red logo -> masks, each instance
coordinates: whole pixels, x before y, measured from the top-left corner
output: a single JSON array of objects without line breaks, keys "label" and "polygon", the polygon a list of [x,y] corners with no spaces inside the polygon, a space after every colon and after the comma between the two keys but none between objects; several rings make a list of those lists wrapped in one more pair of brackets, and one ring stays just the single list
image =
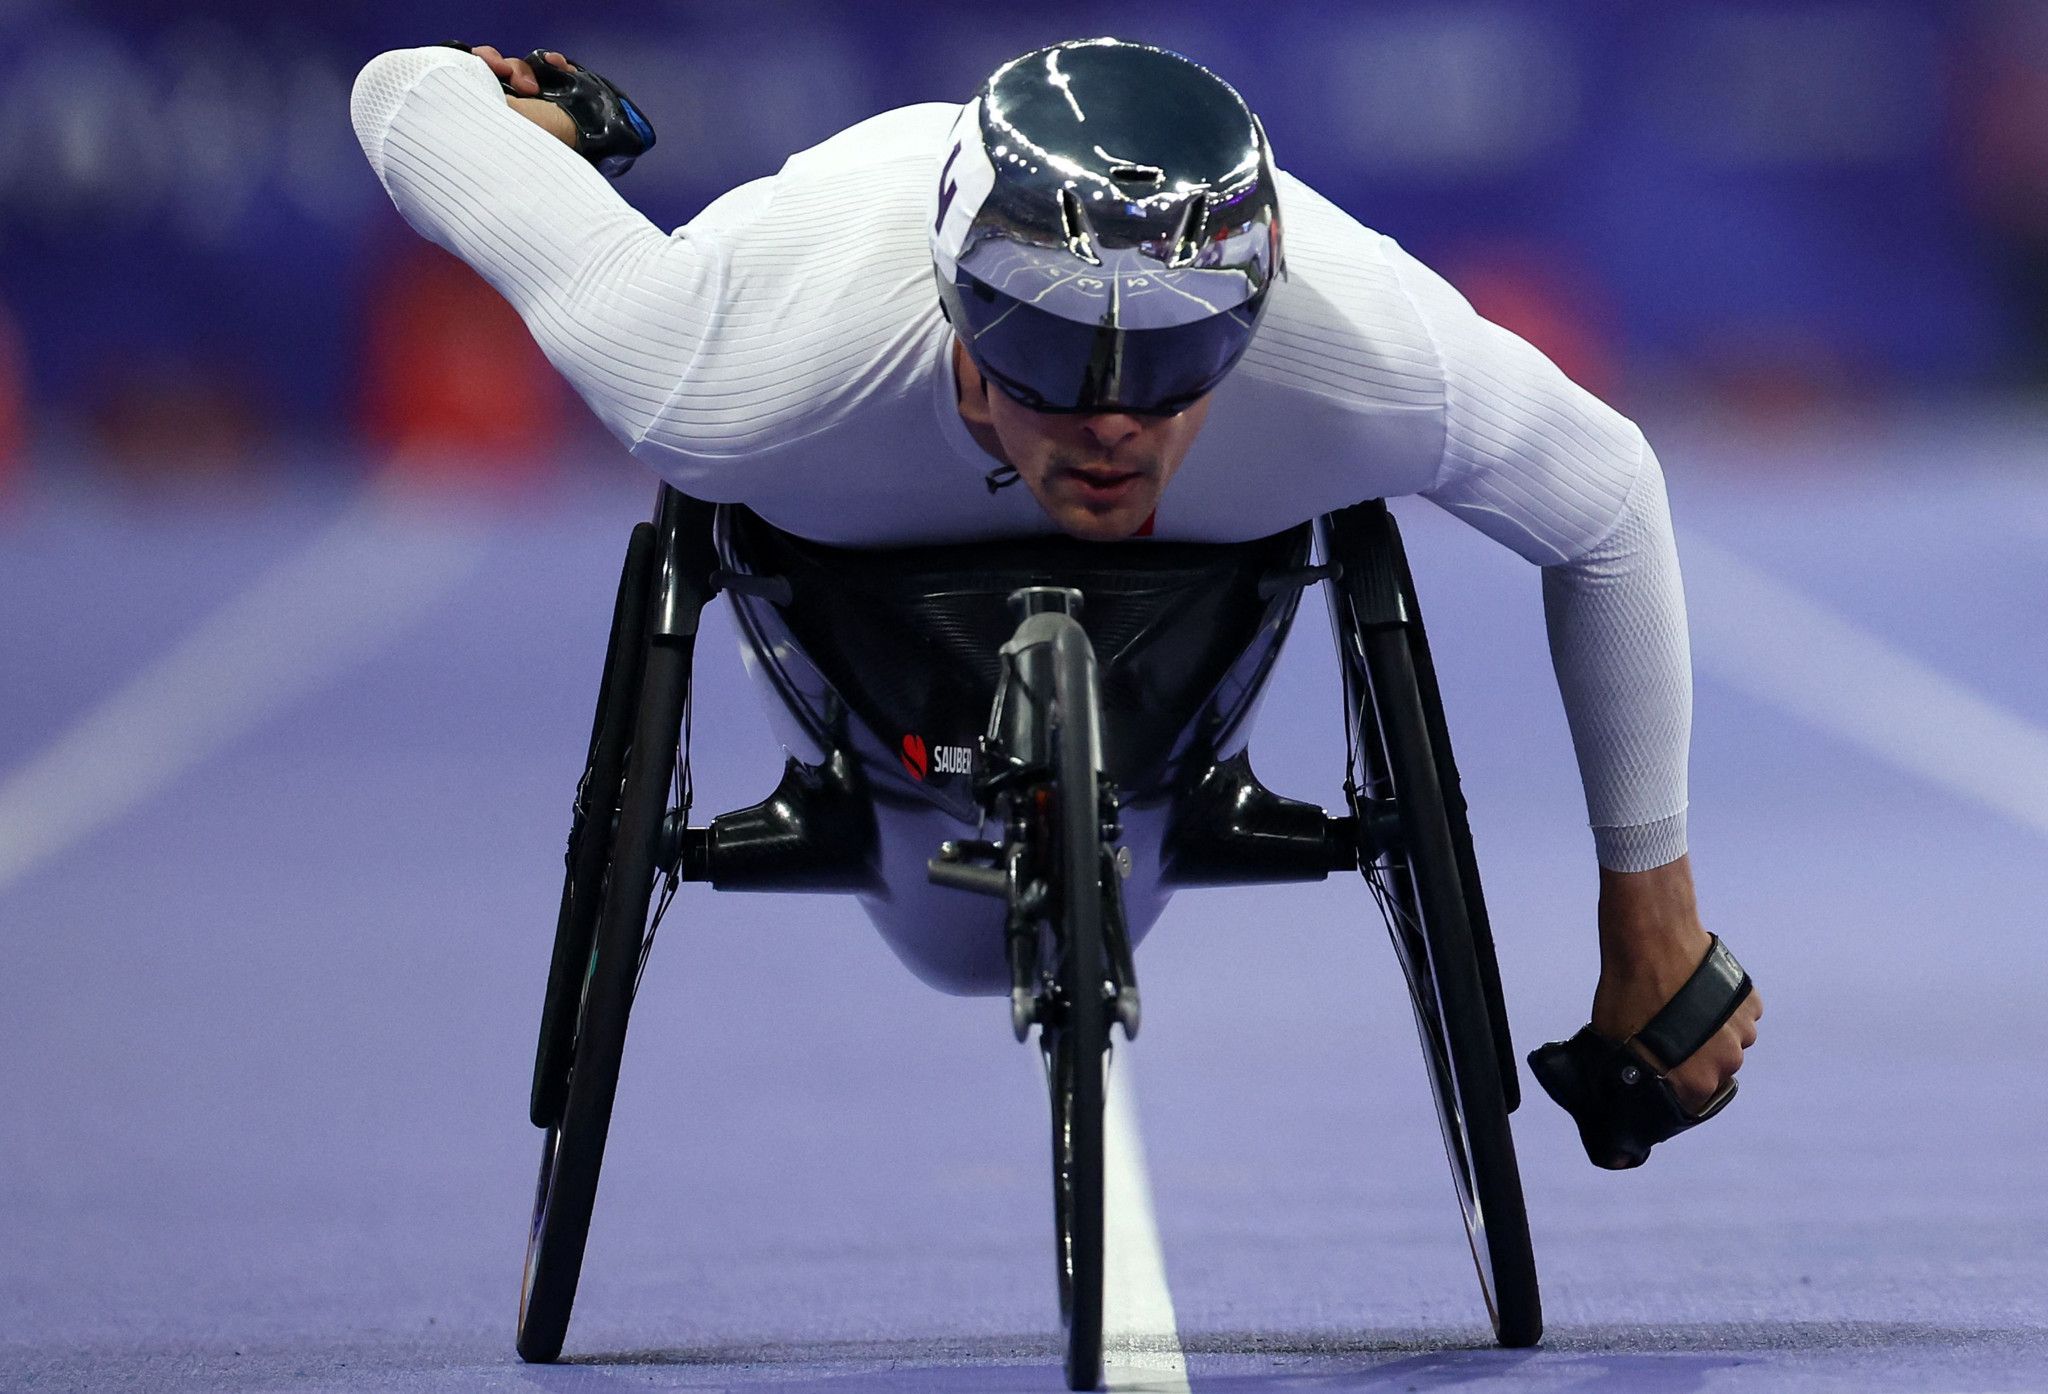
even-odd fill
[{"label": "red logo", "polygon": [[923,738],[915,734],[907,734],[902,738],[901,759],[908,773],[919,781],[925,780],[929,766],[927,747]]}]

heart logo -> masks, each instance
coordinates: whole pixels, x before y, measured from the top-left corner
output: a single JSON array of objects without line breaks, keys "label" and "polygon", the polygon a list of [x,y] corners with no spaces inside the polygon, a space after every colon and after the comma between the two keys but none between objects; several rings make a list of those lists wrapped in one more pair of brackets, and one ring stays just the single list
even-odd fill
[{"label": "heart logo", "polygon": [[915,734],[907,734],[902,738],[901,759],[906,769],[916,780],[923,781],[926,777],[929,766],[927,746],[923,738]]}]

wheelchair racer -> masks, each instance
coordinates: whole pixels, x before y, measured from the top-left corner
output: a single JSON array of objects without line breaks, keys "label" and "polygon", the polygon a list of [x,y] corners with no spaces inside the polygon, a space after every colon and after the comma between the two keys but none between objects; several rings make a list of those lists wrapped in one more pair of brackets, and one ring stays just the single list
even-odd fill
[{"label": "wheelchair racer", "polygon": [[1260,538],[1363,499],[1419,493],[1538,566],[1555,670],[1580,768],[1599,867],[1599,973],[1588,1029],[1531,1057],[1540,1081],[1574,1114],[1593,1162],[1623,1167],[1725,1103],[1762,1009],[1745,973],[1699,921],[1684,822],[1692,687],[1682,588],[1661,469],[1642,433],[1513,334],[1485,320],[1440,276],[1273,164],[1263,131],[1233,88],[1187,58],[1105,38],[1055,45],[1004,64],[967,105],[915,105],[868,118],[716,200],[673,235],[659,231],[608,184],[655,141],[651,124],[619,88],[559,55],[446,45],[381,54],[357,78],[351,112],[366,157],[408,223],[473,266],[516,307],[547,356],[633,454],[690,496],[745,505],[782,531],[824,543],[879,546],[1045,535],[1228,542]]}]

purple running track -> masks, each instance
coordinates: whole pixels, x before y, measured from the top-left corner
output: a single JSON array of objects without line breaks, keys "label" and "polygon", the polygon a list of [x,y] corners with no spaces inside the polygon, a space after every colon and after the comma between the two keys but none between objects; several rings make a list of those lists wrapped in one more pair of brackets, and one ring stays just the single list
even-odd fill
[{"label": "purple running track", "polygon": [[[463,579],[366,653],[0,887],[0,1035],[10,1099],[0,1129],[0,1390],[1055,1390],[1059,1385],[1041,1082],[997,1002],[943,998],[908,977],[847,900],[683,893],[647,973],[566,1365],[520,1366],[510,1336],[536,1147],[524,1100],[565,827],[621,544],[646,496],[638,486],[487,517],[418,517],[475,552]],[[1766,992],[1765,1036],[1730,1112],[1625,1176],[1590,1169],[1565,1118],[1534,1090],[1516,1122],[1550,1330],[1540,1351],[1490,1347],[1392,954],[1357,882],[1184,894],[1140,955],[1147,1030],[1130,1050],[1168,1279],[1195,1390],[2010,1391],[2048,1387],[2048,1109],[2026,1063],[2048,1052],[2047,834],[1769,697],[1774,679],[1703,636],[1782,616],[1724,613],[1727,558],[1751,566],[2038,732],[2048,725],[2048,487],[1995,461],[1939,477],[1895,461],[1871,482],[1722,473],[1675,485],[1682,537],[1723,560],[1688,571],[1702,629],[1692,831],[1704,905]],[[1527,567],[1425,507],[1403,509],[1464,771],[1519,1047],[1567,1033],[1584,1019],[1594,971],[1591,851]],[[344,500],[146,512],[79,498],[35,500],[0,525],[0,787],[233,596],[330,527]],[[1341,758],[1333,666],[1320,607],[1305,606],[1252,747],[1269,785],[1334,802]],[[695,775],[704,814],[759,797],[780,764],[720,617],[700,647]]]}]

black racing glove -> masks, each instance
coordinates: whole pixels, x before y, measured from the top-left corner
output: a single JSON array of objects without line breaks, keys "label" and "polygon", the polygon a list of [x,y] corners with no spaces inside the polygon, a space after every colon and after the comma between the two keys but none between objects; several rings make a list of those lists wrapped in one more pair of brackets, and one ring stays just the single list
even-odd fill
[{"label": "black racing glove", "polygon": [[[564,72],[546,60],[546,49],[537,49],[525,57],[539,84],[538,99],[551,102],[567,112],[578,133],[578,151],[605,176],[616,179],[630,169],[638,157],[656,145],[656,132],[636,104],[618,86],[587,68],[572,64],[572,71]],[[470,45],[451,42],[445,46],[470,51]],[[501,88],[509,95],[519,95],[501,79]]]}]

